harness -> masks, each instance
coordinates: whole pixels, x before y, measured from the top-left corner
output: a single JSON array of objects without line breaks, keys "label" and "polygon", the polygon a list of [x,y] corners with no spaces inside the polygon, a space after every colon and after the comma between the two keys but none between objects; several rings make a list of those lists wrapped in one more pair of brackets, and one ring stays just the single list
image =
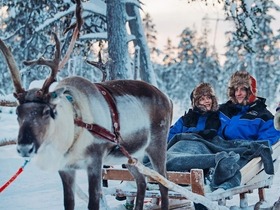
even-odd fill
[{"label": "harness", "polygon": [[[130,154],[128,152],[120,143],[122,139],[120,132],[119,113],[118,113],[115,101],[113,97],[110,93],[105,87],[100,84],[95,84],[97,88],[100,92],[108,104],[111,115],[111,117],[113,128],[113,132],[112,132],[105,128],[95,123],[91,124],[83,122],[81,119],[76,118],[74,121],[75,124],[80,127],[85,128],[93,135],[95,135],[110,141],[116,144],[115,150],[116,149],[120,149],[120,150],[128,159],[132,158]],[[54,96],[46,95],[48,96],[44,97],[39,96],[31,101],[25,99],[25,95],[23,95],[20,101],[20,105],[27,103],[31,103],[31,102],[44,104],[50,107],[50,114],[53,119],[55,119],[56,114],[55,112],[48,102],[50,96],[51,97],[56,98],[56,92],[51,94],[55,94]],[[72,104],[72,97],[67,98]],[[67,150],[69,151],[72,147],[73,145]]]},{"label": "harness", "polygon": [[120,149],[123,154],[129,159],[133,158],[131,156],[125,148],[121,145],[120,146],[120,142],[122,139],[120,132],[119,114],[117,110],[116,104],[114,99],[108,90],[100,84],[95,84],[108,104],[110,110],[112,123],[113,127],[113,132],[112,132],[101,126],[97,124],[93,123],[94,124],[89,124],[84,122],[80,119],[74,119],[74,123],[78,126],[85,128],[93,135],[96,135],[103,138],[108,140],[116,144],[118,149]]},{"label": "harness", "polygon": [[[126,149],[121,145],[120,144],[120,140],[122,140],[120,133],[119,115],[117,109],[114,98],[112,96],[107,89],[99,84],[95,84],[105,99],[108,104],[110,110],[112,122],[114,133],[111,132],[105,128],[97,124],[89,124],[84,122],[80,119],[74,119],[74,123],[78,126],[85,128],[91,133],[98,136],[108,140],[116,144],[118,149],[129,159],[129,162],[133,161],[132,157]],[[21,168],[17,171],[15,175],[14,175],[2,186],[0,186],[0,193],[2,193],[8,186],[8,185],[12,183],[23,170],[29,161],[30,160],[26,160]],[[20,104],[28,103],[32,102],[46,104],[50,109],[50,114],[52,118],[55,118],[55,113],[50,105],[50,104],[40,100],[36,101],[28,101],[22,100]]]}]

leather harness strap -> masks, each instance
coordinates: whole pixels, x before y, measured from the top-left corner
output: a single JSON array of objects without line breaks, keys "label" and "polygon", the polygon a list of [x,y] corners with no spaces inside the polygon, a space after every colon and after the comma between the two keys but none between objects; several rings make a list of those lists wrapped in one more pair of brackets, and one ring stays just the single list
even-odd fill
[{"label": "leather harness strap", "polygon": [[112,122],[114,133],[113,133],[105,128],[97,124],[89,124],[84,122],[80,119],[74,119],[74,123],[79,126],[85,128],[94,135],[104,138],[112,142],[116,143],[119,148],[125,156],[131,159],[131,155],[128,152],[124,147],[120,145],[121,136],[120,133],[119,114],[117,110],[116,104],[114,99],[107,89],[100,84],[95,84],[105,99],[109,107],[111,115]]},{"label": "leather harness strap", "polygon": [[120,129],[119,118],[119,114],[116,105],[115,101],[112,96],[108,91],[106,88],[99,84],[96,84],[97,87],[101,93],[103,95],[109,106],[111,114],[112,122],[114,130],[114,132],[117,138],[120,136]]},{"label": "leather harness strap", "polygon": [[79,126],[85,128],[93,134],[111,141],[117,143],[116,139],[117,141],[116,135],[111,132],[103,127],[100,126],[96,124],[92,124],[84,123],[82,120],[78,119],[74,119],[74,123]]}]

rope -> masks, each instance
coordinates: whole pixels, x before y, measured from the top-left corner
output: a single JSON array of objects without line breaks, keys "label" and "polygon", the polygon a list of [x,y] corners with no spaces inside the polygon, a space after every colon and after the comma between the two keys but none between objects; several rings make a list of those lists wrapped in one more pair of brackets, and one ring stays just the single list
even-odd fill
[{"label": "rope", "polygon": [[1,193],[15,180],[18,176],[19,175],[21,174],[24,168],[30,160],[25,160],[24,164],[23,164],[13,176],[2,186],[1,185],[0,192]]}]

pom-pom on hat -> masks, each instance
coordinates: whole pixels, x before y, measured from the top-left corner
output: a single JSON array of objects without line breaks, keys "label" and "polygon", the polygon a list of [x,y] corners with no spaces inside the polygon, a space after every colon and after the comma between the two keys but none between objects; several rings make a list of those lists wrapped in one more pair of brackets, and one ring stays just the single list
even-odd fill
[{"label": "pom-pom on hat", "polygon": [[237,103],[237,102],[235,98],[235,89],[240,86],[244,86],[248,90],[247,95],[247,101],[250,103],[254,102],[257,96],[256,97],[257,91],[257,86],[256,79],[252,76],[246,71],[236,71],[231,77],[229,81],[228,88],[228,93],[229,99],[235,103]]},{"label": "pom-pom on hat", "polygon": [[[199,99],[203,96],[210,96],[212,99],[212,106],[211,111],[217,111],[218,109],[218,104],[217,99],[215,95],[215,92],[212,86],[208,83],[201,83],[193,90],[191,94],[192,104],[193,107],[197,107],[201,109],[203,109],[203,106],[202,108],[200,104],[199,106]],[[205,111],[207,110],[202,110]]]}]

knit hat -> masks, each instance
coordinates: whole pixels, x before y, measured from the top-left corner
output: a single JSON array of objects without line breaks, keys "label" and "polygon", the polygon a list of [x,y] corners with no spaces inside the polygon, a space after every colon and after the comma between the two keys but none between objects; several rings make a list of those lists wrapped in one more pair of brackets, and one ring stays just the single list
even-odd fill
[{"label": "knit hat", "polygon": [[210,96],[212,99],[212,106],[211,111],[217,111],[218,109],[218,104],[217,99],[215,95],[215,92],[212,86],[208,83],[202,83],[197,86],[196,87],[192,92],[191,96],[192,100],[192,105],[193,107],[197,107],[203,110],[204,111],[206,111],[206,109],[199,104],[199,99],[203,96]]},{"label": "knit hat", "polygon": [[247,101],[250,103],[254,102],[256,98],[257,90],[257,86],[256,79],[252,76],[246,71],[236,71],[231,77],[229,81],[228,88],[228,96],[231,101],[235,103],[237,103],[236,99],[235,98],[235,89],[240,86],[244,86],[248,90],[247,95]]}]

